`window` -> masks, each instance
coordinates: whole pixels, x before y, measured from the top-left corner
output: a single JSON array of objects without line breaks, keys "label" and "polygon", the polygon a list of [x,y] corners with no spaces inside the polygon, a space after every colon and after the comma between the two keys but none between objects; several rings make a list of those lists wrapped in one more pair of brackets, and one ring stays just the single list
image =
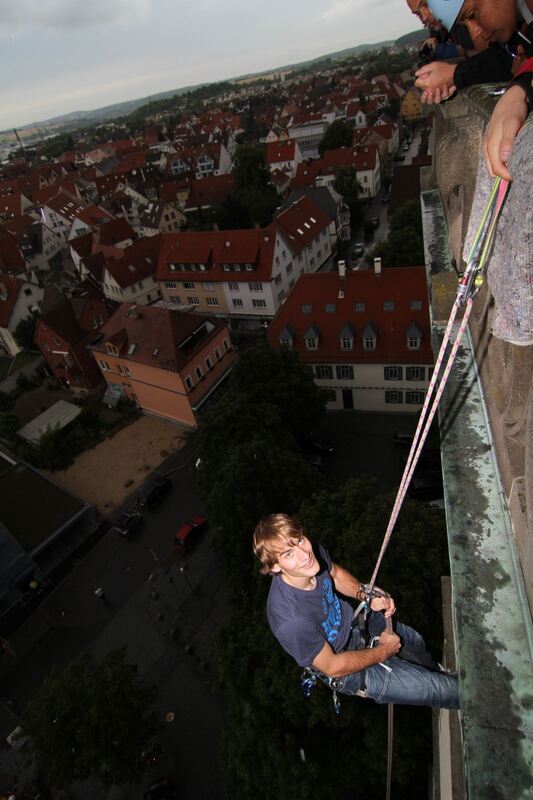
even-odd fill
[{"label": "window", "polygon": [[230,291],[235,291],[235,292],[239,291],[239,283],[235,282],[229,282],[228,286]]},{"label": "window", "polygon": [[282,279],[282,275],[278,275],[274,277],[274,284],[277,286],[281,283]]},{"label": "window", "polygon": [[209,291],[214,291],[214,283],[205,281],[207,282],[203,282],[202,286],[204,291],[208,292]]},{"label": "window", "polygon": [[295,279],[294,278],[289,281],[289,289],[293,287],[295,283]]},{"label": "window", "polygon": [[407,404],[423,404],[425,395],[424,391],[407,391],[405,400]]},{"label": "window", "polygon": [[333,368],[328,365],[317,365],[315,368],[315,375],[317,379],[329,380],[333,379]]},{"label": "window", "polygon": [[110,369],[108,362],[101,360],[100,359],[99,364],[104,371],[109,371]]},{"label": "window", "polygon": [[215,307],[219,305],[218,299],[215,297],[208,297],[207,300],[207,305],[210,306],[215,306]]},{"label": "window", "polygon": [[197,366],[195,371],[198,380],[202,380],[203,376],[203,374],[202,370],[200,366]]},{"label": "window", "polygon": [[312,305],[308,304],[302,304],[301,309],[301,313],[304,314],[311,314],[312,312]]},{"label": "window", "polygon": [[212,369],[212,364],[211,359],[208,355],[205,359],[205,362],[206,368],[208,371]]},{"label": "window", "polygon": [[186,281],[184,282],[183,283],[183,288],[186,289],[195,289],[195,283],[193,282]]},{"label": "window", "polygon": [[181,297],[177,295],[170,295],[170,301],[174,304],[181,304]]},{"label": "window", "polygon": [[254,299],[252,302],[253,307],[258,308],[266,308],[266,301],[262,299]]},{"label": "window", "polygon": [[353,338],[349,337],[342,337],[341,340],[341,349],[347,351],[351,351],[353,348]]},{"label": "window", "polygon": [[383,310],[386,312],[393,312],[395,309],[395,305],[394,301],[385,301],[383,305]]},{"label": "window", "polygon": [[336,375],[337,379],[349,380],[353,380],[354,376],[354,370],[353,366],[349,365],[340,365],[336,367]]},{"label": "window", "polygon": [[243,300],[239,299],[233,299],[232,302],[234,308],[242,308],[243,306]]},{"label": "window", "polygon": [[249,284],[249,288],[250,292],[257,291],[263,291],[263,284],[259,282],[253,282]]},{"label": "window", "polygon": [[386,390],[385,393],[385,402],[388,404],[403,404],[403,391],[391,390]]},{"label": "window", "polygon": [[411,300],[410,303],[410,310],[421,310],[422,308],[422,301],[420,300]]},{"label": "window", "polygon": [[187,376],[185,379],[185,384],[188,390],[190,390],[192,389],[194,384],[192,379],[191,376]]},{"label": "window", "polygon": [[363,302],[356,302],[354,308],[357,313],[365,312],[366,308],[366,304]]},{"label": "window", "polygon": [[306,344],[306,348],[309,350],[316,350],[318,347],[318,339],[313,337],[307,337],[305,340]]},{"label": "window", "polygon": [[406,379],[409,381],[421,381],[425,379],[425,367],[406,367]]},{"label": "window", "polygon": [[175,281],[166,281],[165,284],[166,288],[176,288],[177,285]]},{"label": "window", "polygon": [[368,351],[377,349],[376,348],[376,338],[374,337],[365,337],[363,340],[363,345],[364,349]]},{"label": "window", "polygon": [[223,343],[223,347],[225,352],[227,352],[230,348],[230,342],[228,338],[226,338]]},{"label": "window", "polygon": [[200,303],[199,299],[198,297],[190,296],[187,299],[189,305],[199,305]]},{"label": "window", "polygon": [[335,313],[336,311],[336,304],[327,303],[329,304],[325,304],[325,312],[329,314],[331,313]]},{"label": "window", "polygon": [[214,352],[216,361],[220,361],[221,360],[221,356],[220,349],[217,347],[215,347]]},{"label": "window", "polygon": [[421,339],[419,336],[411,336],[407,337],[407,348],[410,350],[416,350],[420,349]]},{"label": "window", "polygon": [[293,271],[293,264],[291,261],[286,267],[286,271],[287,275],[291,274]]},{"label": "window", "polygon": [[400,366],[385,366],[384,369],[384,379],[394,381],[402,380],[403,374],[403,368]]},{"label": "window", "polygon": [[28,287],[24,289],[24,293],[26,296],[30,296],[32,295],[32,291],[30,287]]}]

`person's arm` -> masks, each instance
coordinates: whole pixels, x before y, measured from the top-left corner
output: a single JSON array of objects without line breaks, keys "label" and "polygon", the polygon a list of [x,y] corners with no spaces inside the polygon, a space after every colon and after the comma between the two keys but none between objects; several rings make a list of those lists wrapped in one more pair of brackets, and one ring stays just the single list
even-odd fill
[{"label": "person's arm", "polygon": [[399,651],[401,644],[399,637],[395,634],[383,632],[380,637],[379,644],[373,648],[335,653],[327,641],[312,663],[313,667],[330,677],[343,677],[352,673],[361,671],[371,666],[385,661]]},{"label": "person's arm", "polygon": [[[350,597],[360,600],[365,599],[361,591],[362,587],[360,580],[355,577],[345,569],[337,564],[333,563],[329,571],[335,585],[335,589],[346,597]],[[396,611],[394,601],[389,595],[382,597],[376,597],[371,599],[371,606],[372,610],[377,611],[383,610],[386,618],[392,615]]]},{"label": "person's arm", "polygon": [[498,176],[511,182],[512,178],[507,165],[516,136],[527,118],[529,111],[533,109],[533,58],[529,58],[522,66],[512,85],[507,89],[496,105],[486,130],[483,145],[483,151],[486,164],[489,171],[493,176]]}]

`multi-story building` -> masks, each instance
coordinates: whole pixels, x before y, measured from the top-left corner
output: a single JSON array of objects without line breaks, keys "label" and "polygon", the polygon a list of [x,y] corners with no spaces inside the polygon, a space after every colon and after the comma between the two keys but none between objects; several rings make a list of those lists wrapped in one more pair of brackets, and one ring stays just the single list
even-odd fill
[{"label": "multi-story building", "polygon": [[138,304],[148,304],[154,302],[160,298],[160,291],[155,276],[159,254],[160,236],[155,236],[136,241],[131,246],[120,251],[122,258],[108,258],[103,271],[102,286],[105,297],[118,302],[134,302]]},{"label": "multi-story building", "polygon": [[43,296],[43,290],[39,285],[18,278],[0,274],[0,350],[2,349],[10,356],[16,355],[21,349],[14,338],[13,334],[19,322],[34,314],[39,313],[39,304]]},{"label": "multi-story building", "polygon": [[90,348],[102,375],[108,384],[104,402],[113,403],[123,395],[133,401],[144,411],[194,429],[197,425],[197,411],[229,373],[235,356],[226,323],[222,320],[155,306],[146,307],[122,303],[91,343]]},{"label": "multi-story building", "polygon": [[425,268],[420,267],[365,271],[352,271],[345,274],[330,272],[302,276],[273,321],[267,334],[273,347],[285,346],[297,351],[302,361],[312,367],[316,383],[324,393],[328,409],[352,409],[362,411],[418,411],[423,403],[433,365]]},{"label": "multi-story building", "polygon": [[302,197],[279,215],[271,226],[265,229],[226,231],[188,232],[163,236],[156,277],[164,300],[177,306],[189,306],[197,310],[246,321],[253,326],[274,315],[301,273],[317,270],[332,253],[329,231],[331,219],[306,197]]},{"label": "multi-story building", "polygon": [[82,294],[73,299],[60,302],[41,316],[36,325],[35,342],[56,378],[73,390],[90,390],[101,381],[101,373],[86,347],[109,316],[108,308],[101,296],[87,288]]}]

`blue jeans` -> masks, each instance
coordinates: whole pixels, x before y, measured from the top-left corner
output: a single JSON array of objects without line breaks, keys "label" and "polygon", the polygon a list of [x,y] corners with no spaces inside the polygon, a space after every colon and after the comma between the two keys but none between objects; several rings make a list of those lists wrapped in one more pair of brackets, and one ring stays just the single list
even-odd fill
[{"label": "blue jeans", "polygon": [[[379,664],[367,668],[365,674],[367,695],[377,703],[387,703],[428,706],[436,708],[459,709],[458,682],[457,676],[430,669],[433,661],[427,650],[423,638],[416,630],[397,622],[393,627],[402,640],[402,650],[409,651],[409,657],[416,657],[422,664],[414,663],[398,656],[391,657],[383,665]],[[338,690],[344,694],[356,694],[361,686],[360,673],[356,672],[343,678]],[[378,636],[385,628],[384,614],[371,612],[369,617],[368,628],[371,636]],[[365,644],[358,629],[354,628],[347,646],[346,650],[365,649]]]}]

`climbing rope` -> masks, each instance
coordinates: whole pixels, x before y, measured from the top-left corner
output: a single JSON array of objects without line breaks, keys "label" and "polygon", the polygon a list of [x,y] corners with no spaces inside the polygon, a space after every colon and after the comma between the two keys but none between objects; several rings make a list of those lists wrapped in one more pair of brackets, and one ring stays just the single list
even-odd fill
[{"label": "climbing rope", "polygon": [[[383,560],[411,480],[439,404],[472,310],[474,298],[483,284],[485,267],[491,251],[497,224],[505,199],[509,183],[497,177],[493,183],[486,208],[471,247],[465,271],[461,278],[423,406],[382,545],[370,582],[366,588],[371,596]],[[386,800],[390,800],[391,795],[393,743],[393,704],[388,704],[388,735]],[[446,351],[451,340],[453,328],[459,307],[465,305],[465,311],[445,364]],[[387,618],[387,631],[392,633],[392,620]],[[360,613],[367,601],[363,601],[354,614]]]}]

